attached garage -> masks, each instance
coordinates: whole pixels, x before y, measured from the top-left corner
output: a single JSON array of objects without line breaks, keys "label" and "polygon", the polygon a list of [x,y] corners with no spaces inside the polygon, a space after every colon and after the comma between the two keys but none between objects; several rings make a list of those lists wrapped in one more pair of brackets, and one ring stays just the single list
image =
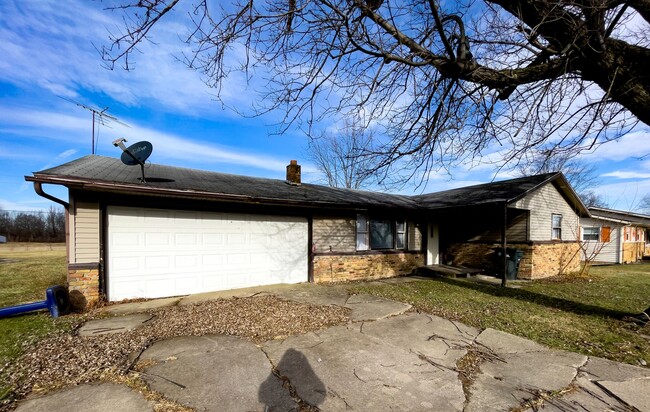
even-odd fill
[{"label": "attached garage", "polygon": [[107,206],[107,265],[106,269],[107,295],[110,302],[130,298],[153,298],[282,283],[296,283],[308,281],[308,225],[307,218],[264,215]]},{"label": "attached garage", "polygon": [[[81,308],[103,300],[114,301],[136,298],[158,298],[273,284],[288,284],[388,277],[407,273],[424,262],[419,222],[423,215],[418,204],[407,196],[334,188],[300,182],[300,165],[294,160],[286,167],[286,180],[235,175],[147,163],[145,180],[140,168],[123,164],[120,159],[91,155],[34,174],[26,179],[33,182],[37,193],[64,206],[66,210],[66,231],[68,252],[67,285],[75,306]],[[361,215],[380,221],[401,222],[390,225],[391,236],[397,241],[382,243],[379,249],[357,247],[359,239],[356,221]],[[42,184],[62,185],[68,189],[68,202],[43,192]]]}]

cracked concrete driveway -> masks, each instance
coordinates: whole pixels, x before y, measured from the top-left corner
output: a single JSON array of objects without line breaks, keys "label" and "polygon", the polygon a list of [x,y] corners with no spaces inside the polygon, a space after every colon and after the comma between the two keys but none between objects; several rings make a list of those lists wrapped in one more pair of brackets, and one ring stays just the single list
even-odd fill
[{"label": "cracked concrete driveway", "polygon": [[[142,375],[152,389],[181,404],[198,410],[215,411],[280,411],[303,410],[342,411],[401,410],[405,411],[476,411],[537,410],[540,406],[553,411],[650,411],[650,370],[568,352],[553,350],[528,340],[491,329],[481,331],[463,324],[409,310],[409,305],[365,295],[346,296],[345,289],[310,285],[285,288],[254,290],[250,294],[271,293],[289,299],[350,307],[352,311],[351,323],[280,340],[273,340],[258,345],[248,340],[222,335],[172,338],[155,343],[140,355],[140,362],[146,366]],[[140,410],[151,410],[149,405],[142,403]],[[111,324],[109,328],[119,330],[119,325]],[[96,385],[93,390],[100,391],[103,385]],[[100,323],[93,330],[104,330]],[[65,392],[58,392],[57,403]],[[74,402],[80,402],[78,392]]]}]

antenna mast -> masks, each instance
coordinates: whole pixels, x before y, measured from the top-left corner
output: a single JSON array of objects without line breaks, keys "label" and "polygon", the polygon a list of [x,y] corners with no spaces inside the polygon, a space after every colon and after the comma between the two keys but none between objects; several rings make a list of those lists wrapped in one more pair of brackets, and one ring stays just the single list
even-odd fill
[{"label": "antenna mast", "polygon": [[76,105],[84,109],[89,110],[92,114],[91,154],[96,154],[96,141],[98,144],[98,139],[96,139],[95,130],[95,124],[98,124],[97,128],[97,132],[99,132],[99,125],[103,125],[110,128],[107,121],[113,121],[122,125],[129,127],[128,125],[120,121],[114,116],[107,114],[109,107],[107,106],[103,109],[96,108],[91,106],[88,106],[70,99],[63,97],[59,96],[59,97]]}]

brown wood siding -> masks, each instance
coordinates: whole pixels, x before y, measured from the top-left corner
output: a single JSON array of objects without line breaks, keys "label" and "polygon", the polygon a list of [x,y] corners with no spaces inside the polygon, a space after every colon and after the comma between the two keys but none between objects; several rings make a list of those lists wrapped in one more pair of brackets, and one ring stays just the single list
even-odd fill
[{"label": "brown wood siding", "polygon": [[[487,208],[484,210],[479,210],[451,215],[445,218],[445,222],[441,222],[441,237],[445,237],[447,244],[453,243],[476,242],[500,242],[502,234],[503,208]],[[528,240],[528,211],[508,208],[507,242],[524,242]]]},{"label": "brown wood siding", "polygon": [[338,217],[334,218],[322,217],[313,217],[313,248],[315,253],[338,252],[356,252],[356,218],[344,218]]},{"label": "brown wood siding", "polygon": [[75,202],[74,229],[74,237],[75,261],[70,263],[87,263],[98,262],[100,258],[100,212],[98,203],[90,202]]},{"label": "brown wood siding", "polygon": [[517,208],[522,209],[526,209],[530,211],[530,241],[545,241],[552,240],[552,214],[562,214],[562,241],[575,241],[579,239],[578,222],[578,216],[575,212],[573,207],[569,204],[552,183],[549,183],[518,201],[513,205]]}]

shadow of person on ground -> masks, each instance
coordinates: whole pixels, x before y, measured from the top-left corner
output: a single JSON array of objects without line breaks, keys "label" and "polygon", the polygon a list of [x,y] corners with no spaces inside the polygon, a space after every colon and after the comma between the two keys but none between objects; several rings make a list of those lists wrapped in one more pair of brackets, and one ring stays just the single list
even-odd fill
[{"label": "shadow of person on ground", "polygon": [[307,358],[304,354],[297,350],[290,348],[285,352],[280,361],[259,388],[258,395],[259,401],[265,405],[265,411],[275,411],[274,406],[275,402],[278,397],[274,392],[277,388],[277,382],[280,381],[284,390],[288,391],[293,399],[297,402],[300,410],[310,406],[316,407],[322,403],[325,399],[327,391],[325,385],[318,377],[313,370]]}]

